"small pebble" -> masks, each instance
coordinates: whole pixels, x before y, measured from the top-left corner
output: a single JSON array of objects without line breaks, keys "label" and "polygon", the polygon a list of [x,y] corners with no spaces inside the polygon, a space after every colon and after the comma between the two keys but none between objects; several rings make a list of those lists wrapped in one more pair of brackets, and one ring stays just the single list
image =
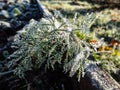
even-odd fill
[{"label": "small pebble", "polygon": [[6,4],[2,2],[0,2],[0,10],[2,10],[4,5]]}]

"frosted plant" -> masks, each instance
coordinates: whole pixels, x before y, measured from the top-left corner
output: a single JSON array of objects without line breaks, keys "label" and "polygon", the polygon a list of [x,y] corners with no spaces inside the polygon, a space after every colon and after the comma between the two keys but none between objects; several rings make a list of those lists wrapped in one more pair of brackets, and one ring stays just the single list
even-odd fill
[{"label": "frosted plant", "polygon": [[[25,72],[29,70],[36,70],[42,68],[46,71],[48,69],[53,68],[51,69],[55,69],[58,67],[55,65],[59,64],[65,72],[69,72],[70,76],[72,76],[77,73],[79,74],[79,79],[84,70],[85,61],[90,54],[90,49],[88,44],[85,40],[81,40],[74,32],[76,29],[68,20],[64,18],[63,21],[63,23],[59,23],[56,28],[56,22],[54,18],[54,20],[49,18],[43,18],[39,22],[32,20],[28,26],[27,26],[17,35],[13,45],[13,47],[18,47],[20,48],[9,57],[10,58],[12,58],[12,60],[8,62],[8,64],[9,68],[13,69],[14,67],[14,73],[18,75],[20,76],[18,77],[24,77]],[[82,30],[85,31],[84,28],[83,26]],[[80,28],[79,26],[77,30],[81,31],[78,29]]]}]

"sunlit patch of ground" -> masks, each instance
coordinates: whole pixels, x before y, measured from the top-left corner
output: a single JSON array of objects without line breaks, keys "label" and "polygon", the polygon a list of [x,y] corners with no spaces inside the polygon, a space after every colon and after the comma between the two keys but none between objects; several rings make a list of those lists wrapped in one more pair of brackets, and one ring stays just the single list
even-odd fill
[{"label": "sunlit patch of ground", "polygon": [[99,55],[98,53],[93,55],[94,59],[98,61],[101,61],[104,69],[105,69],[110,73],[112,74],[115,79],[119,82],[120,82],[120,48],[120,9],[118,7],[112,6],[108,4],[106,5],[96,4],[92,4],[87,2],[79,1],[73,3],[72,1],[43,1],[45,2],[41,2],[53,13],[56,9],[57,10],[61,11],[61,14],[63,14],[63,16],[68,18],[71,21],[73,18],[75,13],[77,12],[79,17],[78,19],[81,19],[88,13],[94,12],[96,14],[97,18],[94,24],[91,26],[90,30],[91,35],[93,36],[91,40],[88,41],[91,43],[97,44],[95,43],[99,42],[103,37],[103,42],[100,43],[106,43],[102,46],[98,48],[97,47],[97,52],[99,52]]}]

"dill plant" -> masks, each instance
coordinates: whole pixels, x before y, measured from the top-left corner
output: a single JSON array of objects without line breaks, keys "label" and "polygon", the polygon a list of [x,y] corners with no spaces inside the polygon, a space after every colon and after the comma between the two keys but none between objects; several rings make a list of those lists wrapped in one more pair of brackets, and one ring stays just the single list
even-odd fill
[{"label": "dill plant", "polygon": [[[84,75],[84,69],[86,62],[87,59],[90,54],[91,49],[90,51],[89,45],[86,41],[86,37],[80,38],[84,33],[86,36],[90,34],[88,33],[89,27],[87,22],[92,23],[95,19],[94,15],[90,14],[87,14],[87,15],[83,20],[80,21],[84,23],[82,23],[81,24],[75,14],[75,16],[73,20],[74,23],[70,24],[72,23],[70,22],[60,14],[58,17],[60,17],[62,22],[56,25],[56,19],[54,18],[42,18],[39,22],[32,20],[31,20],[29,25],[24,28],[16,37],[14,42],[13,47],[19,47],[19,49],[12,54],[9,58],[13,58],[12,59],[8,64],[9,68],[14,68],[14,73],[17,75],[19,75],[19,77],[24,78],[25,72],[29,70],[35,70],[41,68],[43,68],[45,71],[50,68],[55,69],[58,67],[56,66],[55,68],[56,63],[57,65],[59,64],[63,70],[63,72],[68,73],[71,77],[77,73],[78,75],[78,80],[80,80],[80,76],[83,75]],[[13,66],[15,65],[16,62],[17,64],[17,66]],[[90,17],[86,18],[88,15]],[[77,33],[76,31],[77,29]]]}]

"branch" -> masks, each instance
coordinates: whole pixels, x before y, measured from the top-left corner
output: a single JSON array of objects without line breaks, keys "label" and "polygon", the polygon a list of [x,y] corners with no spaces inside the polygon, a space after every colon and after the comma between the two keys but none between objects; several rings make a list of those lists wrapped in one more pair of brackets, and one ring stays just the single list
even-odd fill
[{"label": "branch", "polygon": [[43,13],[43,17],[45,17],[52,18],[52,14],[44,7],[40,1],[41,0],[36,0],[38,7],[40,12]]},{"label": "branch", "polygon": [[100,67],[98,65],[94,64],[89,64],[86,69],[85,71],[86,75],[91,82],[92,85],[90,86],[92,86],[96,89],[93,90],[120,90],[120,85],[106,72]]}]

